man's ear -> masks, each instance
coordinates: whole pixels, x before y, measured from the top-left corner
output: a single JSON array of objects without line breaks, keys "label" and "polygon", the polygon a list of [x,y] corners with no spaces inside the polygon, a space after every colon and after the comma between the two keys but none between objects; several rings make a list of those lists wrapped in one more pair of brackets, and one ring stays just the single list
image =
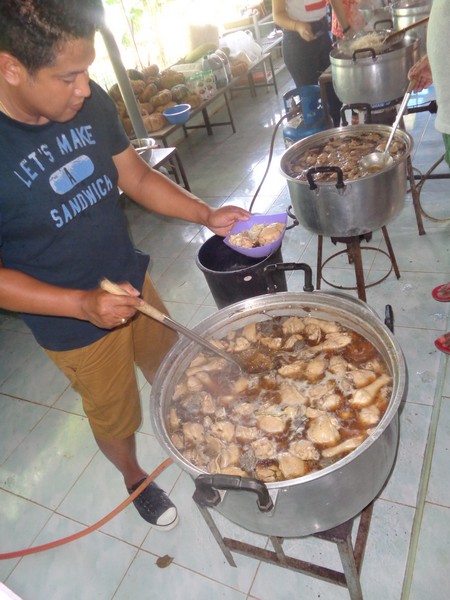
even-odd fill
[{"label": "man's ear", "polygon": [[24,67],[20,61],[9,53],[5,51],[0,51],[0,74],[10,85],[15,86],[19,84],[22,77],[25,71]]}]

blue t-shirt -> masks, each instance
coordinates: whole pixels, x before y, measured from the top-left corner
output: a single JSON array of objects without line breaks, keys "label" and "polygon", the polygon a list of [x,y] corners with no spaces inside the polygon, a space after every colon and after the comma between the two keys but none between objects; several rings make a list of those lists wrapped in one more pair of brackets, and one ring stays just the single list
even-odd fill
[{"label": "blue t-shirt", "polygon": [[[91,81],[91,95],[77,115],[69,122],[34,126],[15,121],[0,113],[0,256],[5,267],[26,273],[41,281],[67,288],[88,290],[96,288],[104,276],[115,282],[128,281],[141,290],[149,257],[135,250],[129,235],[127,222],[119,203],[118,174],[112,158],[127,148],[129,141],[120,123],[115,106],[105,91]],[[86,321],[63,317],[22,314],[23,318],[41,345],[50,350],[67,350],[82,347],[103,337],[109,331],[97,327]]]}]

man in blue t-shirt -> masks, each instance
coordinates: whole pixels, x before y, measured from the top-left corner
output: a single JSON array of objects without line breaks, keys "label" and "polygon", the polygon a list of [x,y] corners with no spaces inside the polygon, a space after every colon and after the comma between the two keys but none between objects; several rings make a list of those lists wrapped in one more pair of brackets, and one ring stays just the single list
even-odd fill
[{"label": "man in blue t-shirt", "polygon": [[[148,477],[136,458],[135,433],[141,421],[140,401],[135,375],[135,363],[151,383],[158,366],[177,337],[171,330],[137,312],[143,298],[163,312],[167,312],[147,273],[149,258],[135,249],[129,237],[126,220],[119,204],[119,190],[150,211],[205,225],[218,235],[226,235],[237,221],[247,219],[249,212],[233,206],[213,209],[147,165],[134,151],[118,120],[116,110],[108,95],[88,77],[88,69],[94,59],[94,35],[103,23],[102,0],[27,0],[9,0],[0,3],[0,197],[0,307],[20,313],[39,343],[81,394],[83,405],[99,448],[121,472],[130,494]],[[149,484],[134,501],[141,516],[156,527],[167,530],[178,522],[176,507],[155,483]],[[115,296],[99,288],[99,281],[105,277],[120,284],[128,295]]]}]

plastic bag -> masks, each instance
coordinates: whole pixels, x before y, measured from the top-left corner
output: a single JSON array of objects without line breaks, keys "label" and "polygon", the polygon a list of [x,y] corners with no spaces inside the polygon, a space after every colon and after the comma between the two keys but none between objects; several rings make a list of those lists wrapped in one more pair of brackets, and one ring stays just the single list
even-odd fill
[{"label": "plastic bag", "polygon": [[251,31],[247,30],[248,31],[239,31],[228,34],[222,37],[220,41],[220,48],[229,48],[231,57],[236,57],[240,52],[244,52],[251,62],[254,62],[261,58],[263,54],[263,49],[255,40]]}]

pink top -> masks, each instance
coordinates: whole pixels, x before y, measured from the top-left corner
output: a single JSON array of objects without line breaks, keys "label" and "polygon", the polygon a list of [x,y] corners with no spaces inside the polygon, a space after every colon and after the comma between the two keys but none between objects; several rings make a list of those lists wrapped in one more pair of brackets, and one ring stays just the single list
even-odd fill
[{"label": "pink top", "polygon": [[[353,29],[358,30],[362,29],[366,24],[366,22],[362,14],[358,9],[358,6],[361,0],[341,0],[344,7],[348,21],[350,25]],[[336,16],[333,10],[332,18],[331,31],[334,36],[338,38],[342,38],[344,34]]]}]

